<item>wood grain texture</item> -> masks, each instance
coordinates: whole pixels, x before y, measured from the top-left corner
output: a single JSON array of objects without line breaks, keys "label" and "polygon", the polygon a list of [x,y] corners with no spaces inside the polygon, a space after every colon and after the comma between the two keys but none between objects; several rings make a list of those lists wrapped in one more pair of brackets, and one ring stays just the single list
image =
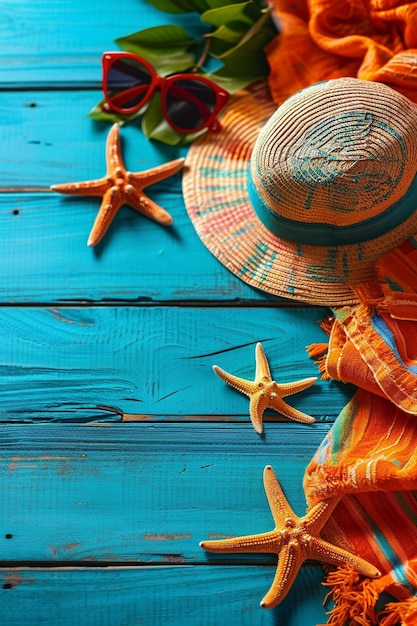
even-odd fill
[{"label": "wood grain texture", "polygon": [[32,193],[28,194],[0,194],[0,234],[4,255],[0,270],[0,304],[91,302],[99,303],[126,302],[197,302],[208,305],[213,302],[237,303],[243,300],[250,303],[277,302],[276,298],[251,288],[226,270],[204,247],[198,238],[183,208],[173,198],[163,206],[174,216],[174,226],[160,226],[126,207],[122,207],[103,242],[93,249],[87,247],[86,242],[100,203],[95,199],[72,198],[49,194]]},{"label": "wood grain texture", "polygon": [[[316,308],[280,309],[225,308],[153,307],[80,307],[76,308],[10,307],[0,309],[0,328],[3,338],[0,348],[0,365],[2,373],[0,392],[0,420],[7,421],[122,419],[144,421],[199,416],[209,420],[224,419],[249,421],[249,400],[217,377],[211,368],[215,364],[238,376],[253,380],[255,375],[255,344],[261,340],[269,362],[273,377],[281,383],[319,375],[318,368],[308,356],[305,348],[310,343],[327,339],[318,323],[324,311]],[[332,421],[346,402],[350,388],[333,382],[318,380],[312,387],[287,399],[290,404],[321,421]],[[276,413],[268,411],[272,419],[286,420]]]},{"label": "wood grain texture", "polygon": [[[35,189],[44,187],[49,189],[49,185],[101,177],[105,171],[105,144],[110,125],[87,118],[88,113],[103,97],[100,88],[94,90],[78,91],[65,90],[61,91],[35,90],[0,92],[0,112],[2,116],[0,131],[2,140],[1,155],[0,189],[13,187]],[[133,123],[122,126],[121,135],[123,154],[127,167],[133,171],[154,167],[162,162],[186,155],[187,149],[168,146],[159,142],[147,140],[141,131],[140,118]],[[154,186],[161,192],[160,201],[165,201],[164,191],[168,202],[173,193],[177,202],[183,206],[180,182],[180,175]],[[101,67],[98,63],[97,74],[101,78]],[[53,197],[57,200],[62,197],[54,193]],[[94,204],[100,201],[93,199]]]},{"label": "wood grain texture", "polygon": [[58,2],[54,0],[3,0],[0,5],[0,46],[2,51],[0,67],[0,81],[3,88],[7,88],[39,86],[51,89],[69,85],[77,88],[99,84],[101,74],[97,71],[103,51],[117,49],[114,39],[162,23],[178,23],[201,29],[197,16],[174,16],[162,14],[143,0],[124,0],[120,2],[105,0],[65,0]]},{"label": "wood grain texture", "polygon": [[267,463],[273,465],[289,500],[298,514],[303,515],[306,507],[302,484],[305,467],[328,430],[327,425],[269,424],[263,439],[244,425],[186,424],[166,423],[92,426],[62,425],[2,426],[0,449],[1,517],[0,545],[2,562],[86,562],[152,564],[192,564],[275,563],[276,557],[265,555],[210,555],[198,546],[202,539],[262,532],[273,528],[273,522],[263,487],[262,474]]},{"label": "wood grain texture", "polygon": [[[149,196],[173,215],[174,224],[168,227],[157,224],[127,207],[122,207],[101,244],[93,249],[87,247],[87,240],[100,205],[100,198],[68,197],[49,191],[49,185],[98,178],[105,173],[104,149],[108,126],[84,118],[100,96],[99,92],[24,92],[0,93],[0,227],[3,255],[0,270],[0,303],[10,302],[109,301],[181,301],[185,300],[279,302],[277,298],[252,288],[226,270],[201,243],[187,214],[181,190],[181,173],[148,188]],[[186,154],[185,149],[174,148],[146,140],[137,123],[123,127],[121,132],[124,158],[127,167],[133,171],[148,169]]]},{"label": "wood grain texture", "polygon": [[[124,206],[101,245],[92,250],[85,245],[100,203],[98,198],[68,198],[49,191],[49,185],[101,177],[105,169],[104,148],[108,127],[85,117],[101,97],[101,52],[116,48],[114,38],[161,23],[182,23],[193,35],[203,32],[198,15],[163,15],[144,0],[6,0],[0,3],[0,235],[2,258],[0,266],[0,560],[0,626],[233,626],[314,626],[325,621],[321,565],[305,563],[287,599],[274,611],[262,611],[258,604],[274,577],[275,558],[267,555],[210,555],[198,548],[200,539],[266,531],[273,523],[261,480],[264,465],[272,464],[296,513],[304,514],[305,502],[302,484],[305,467],[353,390],[345,386],[323,381],[288,401],[319,420],[310,426],[292,423],[272,413],[266,416],[264,436],[258,437],[250,424],[247,399],[214,376],[212,364],[245,378],[254,378],[256,341],[263,343],[274,376],[280,383],[318,374],[304,347],[327,339],[318,325],[328,309],[297,306],[252,289],[227,271],[202,245],[187,215],[182,196],[180,174],[149,189],[149,195],[174,215],[174,226],[163,228]],[[137,121],[122,128],[123,155],[129,170],[147,169],[186,154],[185,150],[146,140]]]},{"label": "wood grain texture", "polygon": [[322,571],[319,565],[306,565],[301,571],[290,593],[281,605],[272,611],[259,609],[260,598],[270,583],[275,568],[250,566],[242,567],[157,567],[54,570],[24,569],[15,570],[5,569],[0,570],[3,588],[0,592],[3,607],[2,626],[33,626],[35,613],[37,626],[53,624],[57,626],[89,626],[97,624],[101,626],[181,626],[188,624],[203,626],[223,625],[234,626],[272,626],[294,624],[298,626],[325,622],[325,610],[322,605],[325,591],[321,585]]}]

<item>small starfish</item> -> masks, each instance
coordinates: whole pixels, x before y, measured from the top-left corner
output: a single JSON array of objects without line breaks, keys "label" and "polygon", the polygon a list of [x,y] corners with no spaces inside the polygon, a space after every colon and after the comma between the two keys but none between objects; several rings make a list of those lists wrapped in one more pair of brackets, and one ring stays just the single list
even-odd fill
[{"label": "small starfish", "polygon": [[275,529],[268,532],[222,540],[202,541],[199,546],[210,552],[221,553],[264,553],[277,554],[279,558],[275,575],[272,585],[260,604],[262,608],[273,608],[281,602],[289,591],[304,560],[311,559],[338,566],[353,565],[359,574],[375,579],[381,575],[380,571],[370,563],[348,551],[326,541],[318,535],[341,498],[334,497],[318,503],[303,517],[296,516],[286,498],[271,466],[266,466],[264,470],[264,485],[269,504],[275,524]]},{"label": "small starfish", "polygon": [[288,405],[282,398],[299,392],[309,387],[317,381],[317,376],[290,383],[279,384],[271,378],[270,369],[261,343],[256,344],[256,372],[254,381],[249,381],[230,374],[215,365],[213,369],[218,376],[233,387],[250,398],[250,416],[255,431],[260,434],[263,429],[263,413],[268,407],[293,420],[304,423],[316,422],[314,418]]},{"label": "small starfish", "polygon": [[106,176],[100,179],[81,182],[55,185],[50,188],[59,193],[92,196],[102,196],[102,203],[89,237],[87,245],[94,246],[102,239],[119,209],[122,205],[126,204],[150,218],[164,225],[172,224],[172,217],[168,212],[153,201],[143,192],[144,188],[160,181],[178,172],[183,166],[185,159],[181,158],[147,170],[133,173],[126,170],[121,152],[119,124],[115,123],[110,129],[106,144],[106,157],[107,171]]}]

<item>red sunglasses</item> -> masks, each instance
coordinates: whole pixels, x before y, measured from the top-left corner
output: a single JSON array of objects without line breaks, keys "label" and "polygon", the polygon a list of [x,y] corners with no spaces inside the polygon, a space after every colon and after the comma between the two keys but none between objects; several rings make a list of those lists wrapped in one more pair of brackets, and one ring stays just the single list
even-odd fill
[{"label": "red sunglasses", "polygon": [[213,132],[217,132],[222,128],[217,116],[230,97],[228,92],[206,78],[190,73],[173,74],[168,77],[160,77],[153,67],[145,59],[128,52],[109,52],[103,54],[102,60],[103,70],[103,79],[102,84],[105,100],[102,106],[103,110],[125,114],[129,114],[139,111],[150,99],[158,88],[161,92],[161,101],[164,118],[174,130],[183,133],[192,133],[207,128]]}]

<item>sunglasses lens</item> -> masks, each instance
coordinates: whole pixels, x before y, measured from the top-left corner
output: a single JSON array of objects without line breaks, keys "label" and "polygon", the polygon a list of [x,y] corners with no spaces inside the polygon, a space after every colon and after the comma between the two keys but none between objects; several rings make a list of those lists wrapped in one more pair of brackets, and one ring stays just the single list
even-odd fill
[{"label": "sunglasses lens", "polygon": [[204,127],[212,115],[215,108],[217,100],[215,90],[209,85],[202,81],[191,79],[179,79],[170,84],[166,94],[166,107],[167,115],[174,125],[185,132],[192,132]]},{"label": "sunglasses lens", "polygon": [[133,108],[140,109],[140,104],[146,97],[151,80],[151,75],[147,67],[135,59],[127,58],[121,58],[114,61],[108,70],[106,86],[108,99],[110,103],[122,110],[129,110]]}]

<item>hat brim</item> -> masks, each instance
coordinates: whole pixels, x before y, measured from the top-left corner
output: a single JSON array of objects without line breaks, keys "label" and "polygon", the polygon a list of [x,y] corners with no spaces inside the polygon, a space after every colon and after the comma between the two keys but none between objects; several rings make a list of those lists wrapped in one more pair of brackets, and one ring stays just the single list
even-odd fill
[{"label": "hat brim", "polygon": [[352,287],[371,278],[375,260],[417,231],[417,211],[396,229],[372,241],[353,245],[328,247],[299,244],[280,238],[265,227],[251,205],[248,192],[248,175],[252,150],[261,129],[278,106],[272,101],[266,82],[254,84],[240,96],[232,98],[222,117],[222,131],[217,134],[207,134],[196,140],[189,149],[183,175],[183,193],[187,211],[199,237],[212,254],[230,271],[251,286],[274,295],[317,305],[337,306],[358,303],[358,298]]}]

